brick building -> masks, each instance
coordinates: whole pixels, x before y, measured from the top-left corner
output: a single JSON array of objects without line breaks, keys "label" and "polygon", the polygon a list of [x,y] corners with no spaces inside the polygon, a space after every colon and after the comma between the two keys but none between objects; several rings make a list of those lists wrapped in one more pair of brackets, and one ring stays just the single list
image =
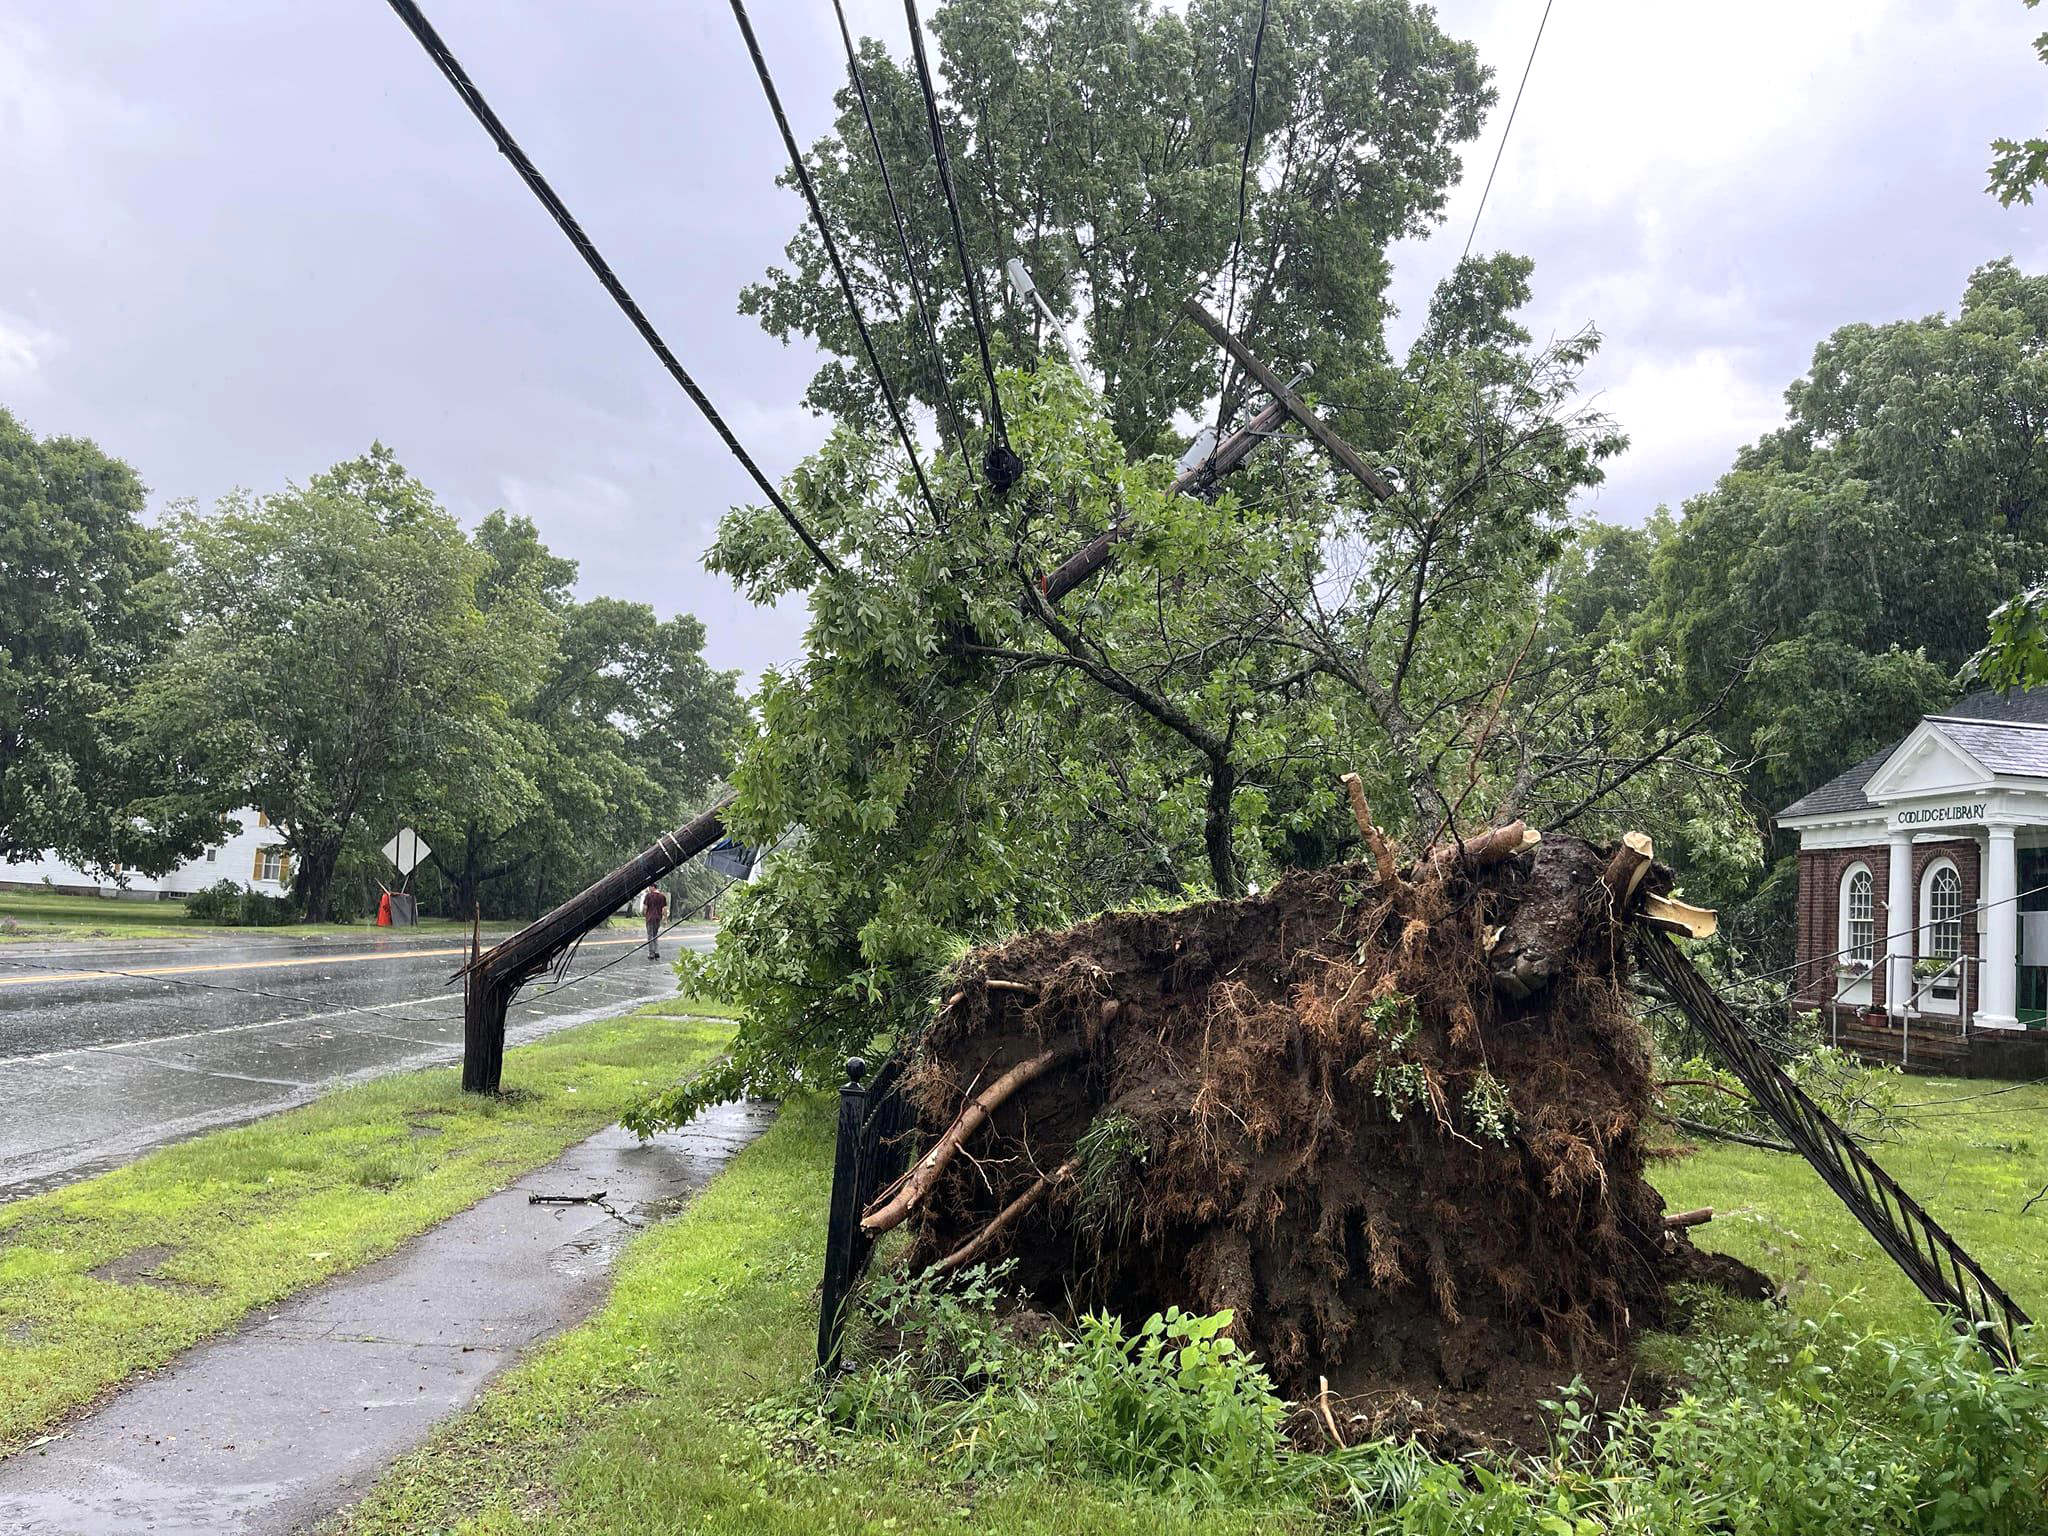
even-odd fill
[{"label": "brick building", "polygon": [[1972,695],[1778,813],[1778,825],[1800,836],[1794,1000],[1799,1008],[1817,1010],[1832,1035],[1867,1052],[1919,1066],[1981,1071],[2031,1070],[2048,1057],[2048,726],[2048,689]]}]

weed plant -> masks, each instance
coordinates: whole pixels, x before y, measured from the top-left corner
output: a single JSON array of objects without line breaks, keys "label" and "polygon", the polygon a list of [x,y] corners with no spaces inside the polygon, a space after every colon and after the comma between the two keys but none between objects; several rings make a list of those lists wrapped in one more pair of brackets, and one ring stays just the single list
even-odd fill
[{"label": "weed plant", "polygon": [[1226,1313],[1200,1318],[1171,1309],[1135,1325],[1094,1313],[1069,1328],[1024,1329],[999,1318],[1003,1273],[976,1270],[951,1288],[918,1278],[877,1284],[869,1344],[896,1342],[816,1395],[786,1395],[749,1411],[754,1425],[821,1458],[860,1456],[864,1442],[922,1454],[942,1477],[962,1486],[1024,1475],[1114,1483],[1237,1506],[1252,1500],[1319,1516],[1324,1527],[1390,1536],[1506,1536],[1528,1532],[1787,1535],[1836,1530],[1916,1536],[2016,1536],[2048,1530],[2048,1370],[1998,1371],[1973,1341],[1937,1324],[1904,1338],[1856,1329],[1840,1307],[1804,1320],[1703,1295],[1689,1299],[1703,1321],[1695,1336],[1662,1342],[1685,1386],[1661,1412],[1636,1404],[1598,1414],[1577,1382],[1543,1406],[1553,1429],[1543,1455],[1439,1460],[1416,1445],[1376,1442],[1334,1450],[1297,1448],[1284,1430],[1290,1413],[1257,1363],[1235,1348]]}]

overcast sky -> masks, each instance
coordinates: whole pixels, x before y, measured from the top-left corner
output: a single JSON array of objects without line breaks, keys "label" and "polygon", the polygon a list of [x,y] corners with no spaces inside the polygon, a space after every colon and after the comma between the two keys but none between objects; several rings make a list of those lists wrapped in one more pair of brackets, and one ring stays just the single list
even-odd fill
[{"label": "overcast sky", "polygon": [[[753,670],[796,654],[801,614],[755,611],[698,564],[718,517],[748,484],[388,10],[373,0],[0,0],[0,400],[38,432],[88,434],[141,471],[154,501],[282,486],[383,439],[467,521],[499,505],[534,518],[551,547],[582,562],[582,587],[702,616],[715,663]],[[2048,78],[2028,44],[2045,20],[2015,0],[1557,1],[1476,241],[1534,257],[1539,336],[1597,323],[1608,341],[1590,381],[1634,443],[1593,505],[1623,522],[1707,488],[1737,448],[1780,418],[1782,391],[1834,326],[1952,310],[1971,267],[2002,254],[2048,268],[2048,216],[2000,207],[1982,191],[1988,139],[2048,125]],[[736,292],[779,255],[802,205],[772,185],[780,152],[726,7],[713,1],[428,0],[424,9],[769,473],[786,472],[825,430],[797,404],[813,363],[735,314]],[[1398,252],[1395,338],[1405,340],[1463,243],[1542,9],[1540,0],[1446,0],[1442,24],[1478,43],[1503,92],[1438,235]],[[755,0],[755,20],[802,139],[823,131],[843,66],[827,0]],[[901,45],[902,11],[890,0],[853,0],[856,23]]]}]

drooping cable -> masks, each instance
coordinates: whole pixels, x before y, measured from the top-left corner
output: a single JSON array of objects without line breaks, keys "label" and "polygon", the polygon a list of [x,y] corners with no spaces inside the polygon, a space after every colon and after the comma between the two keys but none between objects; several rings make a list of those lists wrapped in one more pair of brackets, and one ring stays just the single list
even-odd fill
[{"label": "drooping cable", "polygon": [[968,251],[931,71],[927,60],[916,0],[904,0],[913,57],[926,109],[929,130],[943,194],[947,205],[956,252],[961,265],[968,306],[989,396],[990,441],[984,452],[982,472],[997,493],[1006,492],[1023,474],[1023,464],[1010,446],[983,315],[977,275]]},{"label": "drooping cable", "polygon": [[935,526],[944,525],[911,435],[878,354],[807,167],[784,110],[763,53],[742,0],[731,0],[731,8],[738,24],[802,192],[838,282],[891,417]]},{"label": "drooping cable", "polygon": [[1516,115],[1554,0],[1547,1],[1520,81],[1495,156],[1460,259],[1468,256],[1509,136],[1512,131]]},{"label": "drooping cable", "polygon": [[827,573],[838,574],[839,565],[816,539],[751,457],[696,381],[685,370],[567,208],[513,138],[413,0],[387,1],[581,256],[613,300],[817,562]]},{"label": "drooping cable", "polygon": [[832,0],[846,53],[849,74],[863,118],[904,264],[913,303],[928,355],[941,419],[951,424],[962,457],[967,457],[967,447],[961,433],[945,356],[933,323],[923,281],[909,243],[906,224],[878,132],[842,0]]},{"label": "drooping cable", "polygon": [[[1229,286],[1224,312],[1224,324],[1234,330],[1236,326],[1235,305],[1244,228],[1247,216],[1250,161],[1257,126],[1259,69],[1268,20],[1269,0],[1262,0],[1250,62],[1249,104],[1242,150],[1235,230],[1229,264]],[[1224,396],[1228,395],[1228,383],[1233,364],[1226,354]],[[1222,424],[1220,400],[1217,434],[1220,440]]]}]

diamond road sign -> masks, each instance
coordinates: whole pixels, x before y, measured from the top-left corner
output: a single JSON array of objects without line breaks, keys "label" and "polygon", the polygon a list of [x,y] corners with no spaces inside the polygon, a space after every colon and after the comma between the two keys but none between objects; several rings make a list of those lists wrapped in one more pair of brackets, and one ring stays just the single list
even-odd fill
[{"label": "diamond road sign", "polygon": [[382,852],[402,874],[409,875],[432,851],[417,832],[409,828],[403,828],[383,847]]}]

